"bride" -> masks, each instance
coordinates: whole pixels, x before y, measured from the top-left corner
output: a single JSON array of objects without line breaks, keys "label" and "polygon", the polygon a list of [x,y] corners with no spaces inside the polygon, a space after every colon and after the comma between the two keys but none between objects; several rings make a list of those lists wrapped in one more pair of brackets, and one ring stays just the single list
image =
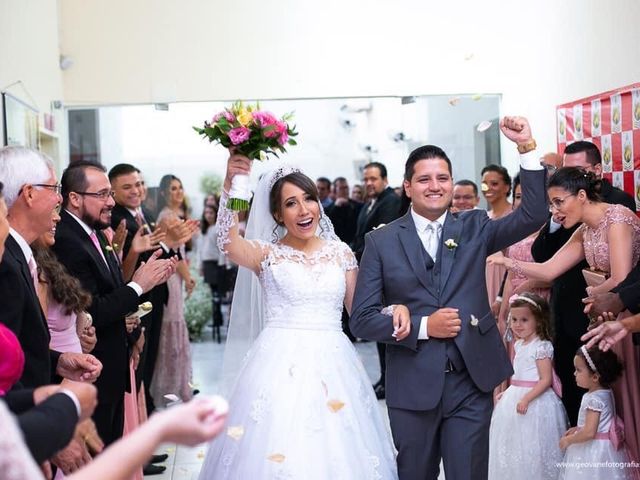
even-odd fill
[{"label": "bride", "polygon": [[[315,183],[295,168],[280,167],[261,178],[253,201],[246,239],[238,235],[237,215],[226,207],[227,193],[223,194],[218,215],[218,245],[232,261],[249,270],[259,283],[259,288],[243,287],[240,274],[232,311],[232,325],[225,355],[225,370],[229,369],[230,358],[242,352],[242,342],[233,336],[251,337],[251,331],[260,331],[243,360],[231,391],[226,433],[211,443],[199,479],[206,479],[397,479],[393,447],[370,382],[354,348],[341,329],[342,303],[350,311],[357,272],[357,263],[348,246],[338,240],[320,205]],[[234,175],[250,173],[251,161],[240,155],[230,155],[224,187],[228,192]],[[240,333],[236,320],[242,324]]]}]

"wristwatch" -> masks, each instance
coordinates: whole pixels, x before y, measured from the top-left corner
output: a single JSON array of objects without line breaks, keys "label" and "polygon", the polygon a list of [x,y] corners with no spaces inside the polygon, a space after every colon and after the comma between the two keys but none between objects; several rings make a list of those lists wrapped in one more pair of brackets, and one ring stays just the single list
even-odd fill
[{"label": "wristwatch", "polygon": [[531,140],[524,144],[519,144],[517,147],[518,152],[521,154],[525,154],[536,149],[537,145],[534,139],[531,139]]}]

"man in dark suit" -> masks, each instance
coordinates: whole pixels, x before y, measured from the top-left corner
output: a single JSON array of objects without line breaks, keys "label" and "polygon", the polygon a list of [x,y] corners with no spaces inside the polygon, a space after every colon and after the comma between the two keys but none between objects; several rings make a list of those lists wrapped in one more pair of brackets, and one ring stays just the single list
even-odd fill
[{"label": "man in dark suit", "polygon": [[[583,311],[582,299],[586,296],[586,283],[581,271],[589,266],[584,260],[557,278],[552,283],[550,301],[554,324],[554,366],[563,386],[562,400],[568,415],[571,425],[576,425],[581,399],[584,391],[575,384],[573,359],[576,351],[583,343],[580,338],[587,330],[589,319]],[[596,145],[586,141],[579,141],[569,145],[564,151],[563,166],[580,167],[595,174],[602,180],[600,195],[603,201],[612,204],[621,204],[635,211],[635,203],[632,197],[625,192],[611,185],[602,175],[601,155]],[[532,245],[531,251],[534,260],[539,263],[549,260],[571,237],[580,224],[566,229],[550,217]]]},{"label": "man in dark suit", "polygon": [[65,171],[62,177],[63,210],[56,232],[56,242],[53,249],[59,260],[93,297],[88,311],[92,316],[96,330],[97,342],[93,352],[103,362],[104,370],[97,382],[99,403],[93,417],[100,435],[107,446],[122,436],[124,414],[123,399],[129,383],[128,354],[128,345],[131,341],[127,334],[124,317],[137,310],[141,295],[168,278],[175,270],[175,260],[158,260],[161,251],[156,251],[147,262],[135,271],[130,282],[125,284],[117,258],[101,230],[110,226],[112,209],[115,204],[110,183],[103,166],[87,162],[74,162]]},{"label": "man in dark suit", "polygon": [[[125,222],[127,233],[123,248],[124,268],[125,272],[136,268],[151,255],[151,251],[137,253],[131,251],[132,240],[141,228],[145,230],[146,235],[156,230],[155,217],[148,211],[142,208],[142,192],[143,186],[140,172],[135,166],[128,164],[118,164],[111,169],[108,175],[114,194],[115,205],[112,210],[111,225],[114,230],[123,222]],[[161,283],[142,297],[140,301],[150,301],[153,305],[153,310],[142,319],[142,325],[145,329],[145,341],[136,375],[138,389],[142,380],[144,380],[146,401],[148,414],[152,413],[155,408],[149,389],[152,381],[158,350],[164,307],[168,300],[169,293],[166,283]],[[176,246],[184,243],[189,240],[194,229],[192,228],[181,233],[174,227],[168,229],[167,234],[162,243],[163,253],[162,258],[170,258],[175,255],[181,258],[179,251],[174,250],[169,246]],[[134,265],[129,265],[132,260]],[[146,238],[156,237],[152,235]],[[180,238],[175,239],[176,235]]]},{"label": "man in dark suit", "polygon": [[[356,234],[351,246],[357,260],[360,261],[364,250],[366,234],[379,226],[387,224],[398,218],[400,214],[401,200],[388,185],[386,165],[378,162],[371,162],[365,166],[363,171],[365,188],[368,201],[363,205],[358,216]],[[378,399],[385,399],[385,383],[386,365],[385,344],[378,341],[377,346],[381,376],[374,386],[375,393]]]},{"label": "man in dark suit", "polygon": [[[59,353],[49,349],[50,337],[47,322],[36,292],[37,278],[37,268],[30,244],[46,232],[54,228],[58,217],[55,212],[60,200],[60,190],[51,160],[40,153],[21,147],[5,147],[0,150],[0,179],[4,184],[4,195],[8,209],[8,217],[11,228],[0,264],[0,295],[3,299],[3,307],[0,311],[0,322],[9,327],[17,336],[25,354],[25,366],[21,378],[13,387],[14,392],[26,388],[35,388],[59,381],[62,376],[73,380],[94,381],[100,374],[103,365],[93,356],[77,353]],[[71,393],[70,397],[77,406],[79,400]]]},{"label": "man in dark suit", "polygon": [[359,213],[363,204],[349,198],[349,186],[345,177],[337,177],[333,183],[333,187],[335,195],[335,200],[325,211],[332,223],[336,234],[340,239],[347,244],[351,244],[355,238]]},{"label": "man in dark suit", "polygon": [[[387,402],[392,431],[398,452],[397,462],[400,480],[434,480],[438,478],[440,459],[444,461],[445,475],[448,480],[474,479],[482,480],[488,477],[489,428],[493,405],[493,389],[513,373],[512,368],[489,305],[485,285],[485,263],[488,256],[522,239],[539,228],[546,218],[545,173],[540,164],[527,120],[520,117],[506,117],[500,124],[502,132],[517,145],[520,154],[522,189],[527,192],[520,207],[511,214],[497,220],[490,220],[483,210],[470,210],[458,213],[447,212],[452,200],[453,184],[450,161],[440,148],[429,145],[414,150],[406,161],[404,187],[412,203],[410,211],[398,220],[367,235],[355,291],[350,325],[355,335],[387,343]],[[402,310],[402,335],[398,336],[390,317],[382,313],[383,306],[404,305],[409,312]]]}]

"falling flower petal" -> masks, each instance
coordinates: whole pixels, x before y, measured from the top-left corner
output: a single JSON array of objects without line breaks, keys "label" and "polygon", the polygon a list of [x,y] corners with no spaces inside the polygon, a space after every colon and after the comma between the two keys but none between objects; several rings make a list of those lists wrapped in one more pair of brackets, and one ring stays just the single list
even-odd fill
[{"label": "falling flower petal", "polygon": [[278,463],[282,463],[284,462],[286,457],[282,454],[278,453],[274,454],[273,454],[267,457],[268,460]]},{"label": "falling flower petal", "polygon": [[323,381],[321,381],[321,382],[325,397],[328,395],[328,388],[325,382]]},{"label": "falling flower petal", "polygon": [[330,410],[334,413],[335,413],[342,409],[345,405],[345,403],[341,401],[336,399],[332,399],[327,402],[327,405]]},{"label": "falling flower petal", "polygon": [[196,389],[200,387],[199,383],[195,382],[188,382],[188,384],[191,389]]},{"label": "falling flower petal", "polygon": [[481,99],[482,99],[483,95],[481,94],[476,94],[471,97],[471,98],[473,101],[477,101]]},{"label": "falling flower petal", "polygon": [[179,402],[180,400],[180,399],[177,395],[173,394],[165,394],[164,397],[167,400],[171,402]]},{"label": "falling flower petal", "polygon": [[491,127],[492,123],[491,121],[485,120],[478,124],[477,129],[478,132],[483,132],[487,130]]},{"label": "falling flower petal", "polygon": [[451,106],[455,106],[460,102],[461,98],[459,97],[453,97],[449,99],[448,102]]},{"label": "falling flower petal", "polygon": [[484,192],[488,191],[489,189],[488,185],[486,183],[482,182],[481,185],[481,191]]},{"label": "falling flower petal", "polygon": [[474,57],[474,53],[468,53],[464,56],[464,60],[467,61],[469,61],[473,59]]},{"label": "falling flower petal", "polygon": [[227,435],[235,440],[239,440],[244,434],[244,427],[242,426],[232,426],[227,428]]},{"label": "falling flower petal", "polygon": [[203,451],[199,451],[197,454],[197,458],[201,460],[202,459],[205,457],[205,453]]}]

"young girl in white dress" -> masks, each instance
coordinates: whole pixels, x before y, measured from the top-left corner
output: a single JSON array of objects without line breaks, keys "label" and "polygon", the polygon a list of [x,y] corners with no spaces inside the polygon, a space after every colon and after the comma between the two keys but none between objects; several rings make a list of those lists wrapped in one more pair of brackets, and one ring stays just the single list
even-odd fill
[{"label": "young girl in white dress", "polygon": [[[325,479],[398,479],[393,445],[369,379],[354,347],[342,331],[341,322],[343,304],[350,310],[357,272],[355,257],[347,245],[338,240],[323,213],[314,181],[292,168],[280,167],[261,178],[254,196],[245,239],[238,234],[237,215],[226,207],[227,195],[222,196],[218,217],[218,243],[230,260],[247,269],[239,274],[239,283],[250,272],[259,283],[246,298],[238,294],[241,283],[237,284],[232,307],[230,330],[237,327],[236,320],[247,321],[256,306],[261,322],[242,327],[248,337],[251,330],[260,332],[244,357],[230,394],[226,435],[221,435],[211,444],[200,474],[200,480]],[[249,173],[250,161],[244,156],[232,155],[228,163],[225,190],[229,189],[233,175]],[[229,332],[225,353],[225,370],[229,351],[238,345]],[[407,335],[409,331],[399,330],[397,336]]]},{"label": "young girl in white dress", "polygon": [[490,429],[489,479],[517,479],[526,478],[546,480],[557,479],[559,472],[558,464],[563,456],[558,443],[567,426],[566,412],[559,398],[552,388],[553,376],[553,348],[550,335],[550,313],[548,303],[538,295],[526,292],[510,298],[509,327],[517,339],[515,343],[514,374],[507,389],[499,395],[492,417]]},{"label": "young girl in white dress", "polygon": [[588,390],[583,396],[579,412],[577,426],[568,430],[560,440],[560,447],[565,450],[564,469],[560,478],[564,480],[582,479],[595,480],[623,480],[637,478],[638,470],[634,474],[629,467],[623,468],[624,463],[629,461],[623,445],[616,449],[609,433],[616,416],[615,406],[613,394],[609,387],[619,378],[622,372],[622,366],[614,352],[610,350],[605,352],[599,350],[597,346],[590,349],[583,345],[577,352],[574,360],[576,384]]}]

